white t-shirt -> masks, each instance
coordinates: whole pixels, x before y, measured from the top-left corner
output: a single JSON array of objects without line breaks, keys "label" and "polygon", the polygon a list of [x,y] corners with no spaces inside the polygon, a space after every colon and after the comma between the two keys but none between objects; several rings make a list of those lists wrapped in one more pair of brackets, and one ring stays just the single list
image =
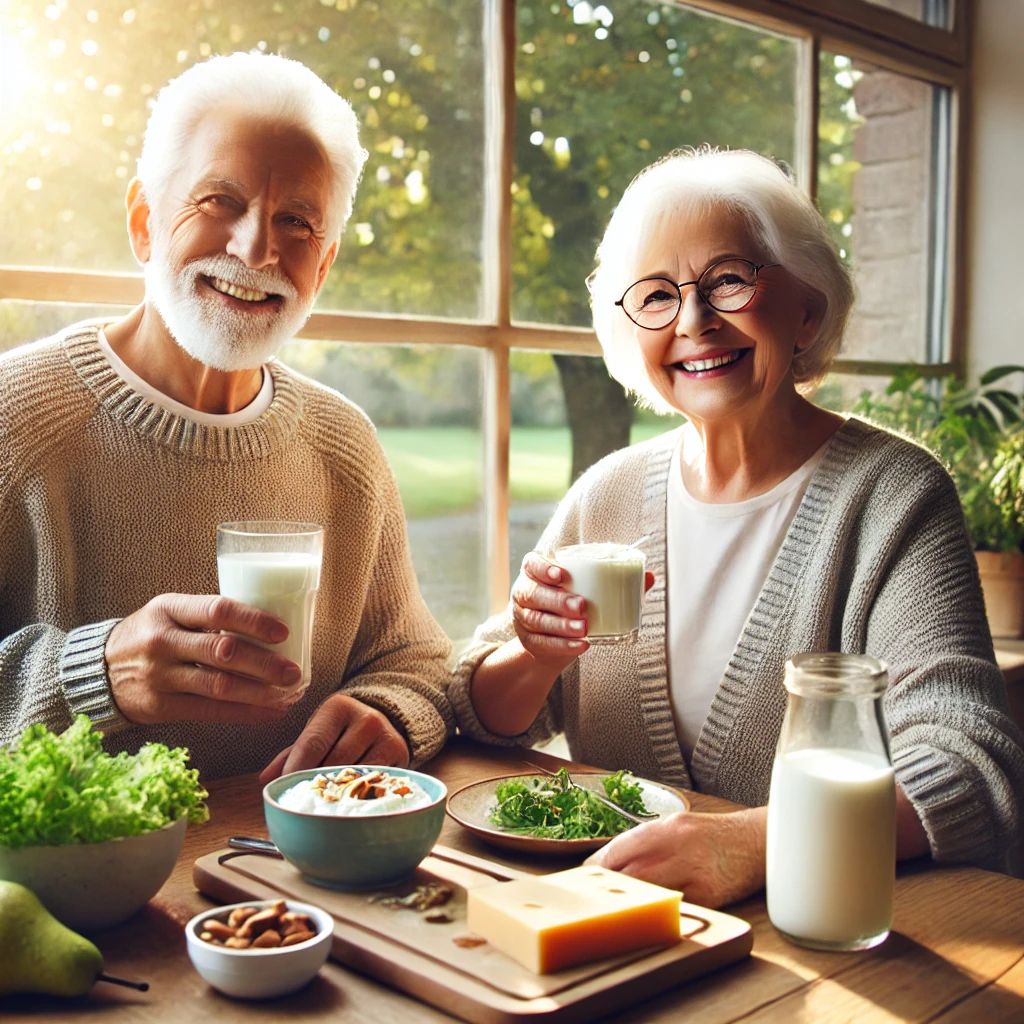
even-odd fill
[{"label": "white t-shirt", "polygon": [[828,448],[828,441],[801,467],[766,493],[741,502],[713,505],[695,500],[686,489],[680,468],[681,441],[673,453],[667,493],[667,561],[668,681],[676,728],[684,758],[689,761],[729,660],[813,474]]},{"label": "white t-shirt", "polygon": [[256,420],[269,408],[274,396],[273,378],[266,368],[262,368],[262,386],[254,399],[242,409],[230,414],[206,413],[192,408],[160,392],[137,374],[114,352],[106,337],[105,332],[101,329],[98,334],[99,345],[115,373],[135,391],[156,405],[178,416],[203,425],[229,428],[239,426]]}]

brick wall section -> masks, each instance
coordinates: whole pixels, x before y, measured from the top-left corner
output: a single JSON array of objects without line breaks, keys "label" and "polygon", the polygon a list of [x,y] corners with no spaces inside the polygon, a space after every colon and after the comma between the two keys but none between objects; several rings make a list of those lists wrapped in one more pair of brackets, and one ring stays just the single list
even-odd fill
[{"label": "brick wall section", "polygon": [[843,352],[847,357],[877,360],[921,360],[925,357],[931,192],[932,100],[930,85],[858,61],[853,66],[864,74],[852,89],[858,112],[865,120],[854,137],[854,159],[862,165],[853,182],[854,215],[851,245],[859,300]]}]

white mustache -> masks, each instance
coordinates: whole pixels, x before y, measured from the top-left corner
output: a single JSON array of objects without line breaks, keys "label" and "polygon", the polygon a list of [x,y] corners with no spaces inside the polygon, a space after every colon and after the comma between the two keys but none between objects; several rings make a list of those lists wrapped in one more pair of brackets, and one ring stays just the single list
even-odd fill
[{"label": "white mustache", "polygon": [[269,270],[256,270],[246,266],[242,261],[226,254],[197,258],[186,263],[181,273],[189,278],[190,283],[200,276],[215,277],[250,291],[260,291],[276,294],[288,299],[294,299],[299,296],[293,284],[281,273]]}]

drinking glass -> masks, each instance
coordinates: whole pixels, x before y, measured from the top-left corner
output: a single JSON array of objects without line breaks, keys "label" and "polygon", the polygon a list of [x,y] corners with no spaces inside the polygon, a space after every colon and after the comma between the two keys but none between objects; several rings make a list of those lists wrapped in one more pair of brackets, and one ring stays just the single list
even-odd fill
[{"label": "drinking glass", "polygon": [[323,527],[317,524],[280,521],[224,522],[217,527],[217,556],[220,593],[280,618],[288,625],[288,639],[276,644],[263,644],[248,637],[244,639],[277,652],[299,665],[302,671],[301,690],[308,686],[311,676],[311,646],[315,604],[320,582],[323,545]]},{"label": "drinking glass", "polygon": [[606,644],[635,640],[638,634],[644,590],[645,554],[634,546],[610,543],[588,543],[559,548],[554,554],[554,561],[569,573],[568,589],[586,599],[587,640],[591,643]]},{"label": "drinking glass", "polygon": [[887,938],[892,923],[896,854],[896,793],[882,701],[889,680],[886,664],[866,655],[830,653],[797,655],[786,664],[787,707],[774,762],[768,807],[766,880],[768,915],[776,929],[796,944],[827,950],[859,950],[876,946]]}]

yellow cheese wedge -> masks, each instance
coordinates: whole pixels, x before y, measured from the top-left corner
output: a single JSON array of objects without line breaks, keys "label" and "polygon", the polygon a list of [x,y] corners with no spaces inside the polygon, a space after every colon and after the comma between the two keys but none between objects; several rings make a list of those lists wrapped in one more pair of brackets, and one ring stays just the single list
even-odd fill
[{"label": "yellow cheese wedge", "polygon": [[681,893],[598,867],[584,866],[548,875],[468,890],[467,927],[535,973],[548,973],[593,960],[619,955],[644,947],[674,943],[679,940]]}]

